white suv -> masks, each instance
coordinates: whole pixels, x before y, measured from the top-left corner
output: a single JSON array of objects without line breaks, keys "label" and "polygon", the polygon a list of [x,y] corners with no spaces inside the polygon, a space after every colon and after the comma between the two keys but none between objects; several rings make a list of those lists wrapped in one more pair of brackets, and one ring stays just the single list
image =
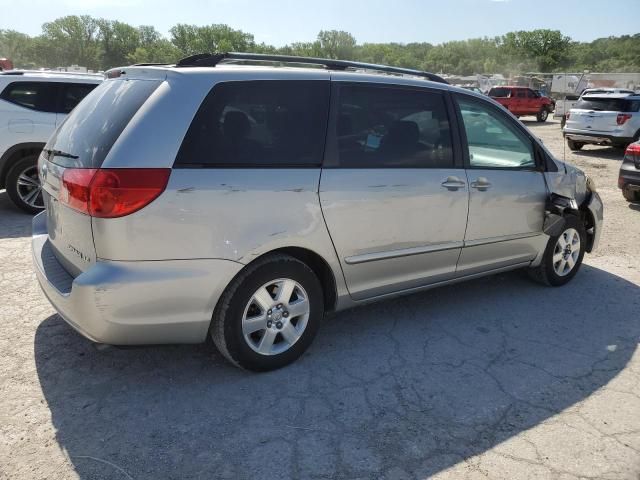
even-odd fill
[{"label": "white suv", "polygon": [[569,148],[574,151],[579,150],[586,144],[604,145],[623,148],[640,138],[640,95],[624,93],[588,93],[582,95],[578,101],[566,116],[566,123],[563,130]]},{"label": "white suv", "polygon": [[9,197],[17,207],[30,213],[41,211],[44,207],[37,171],[37,159],[43,147],[55,129],[81,100],[103,80],[102,75],[78,74],[63,72],[21,71],[0,72],[0,189],[5,188]]}]

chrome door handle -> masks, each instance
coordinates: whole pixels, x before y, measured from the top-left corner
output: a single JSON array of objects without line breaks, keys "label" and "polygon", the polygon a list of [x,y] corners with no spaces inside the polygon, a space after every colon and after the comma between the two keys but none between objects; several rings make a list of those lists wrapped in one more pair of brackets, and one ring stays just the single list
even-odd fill
[{"label": "chrome door handle", "polygon": [[491,187],[491,183],[484,177],[479,177],[478,179],[470,184],[472,188],[475,188],[480,191],[485,191]]},{"label": "chrome door handle", "polygon": [[455,191],[459,189],[465,187],[466,183],[455,176],[449,176],[446,180],[441,183],[441,185],[445,188],[450,191]]}]

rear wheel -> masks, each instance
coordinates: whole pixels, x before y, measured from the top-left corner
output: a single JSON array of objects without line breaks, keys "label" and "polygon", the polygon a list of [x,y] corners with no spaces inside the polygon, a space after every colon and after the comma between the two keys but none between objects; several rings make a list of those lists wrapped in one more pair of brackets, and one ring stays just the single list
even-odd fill
[{"label": "rear wheel", "polygon": [[324,313],[324,303],[321,285],[316,275],[306,264],[292,257],[284,255],[270,255],[249,266],[234,279],[221,298],[212,318],[211,336],[218,349],[231,363],[248,370],[265,371],[280,368],[294,361],[308,348],[316,334]]},{"label": "rear wheel", "polygon": [[550,237],[541,262],[539,266],[529,269],[530,277],[539,282],[551,286],[560,286],[569,282],[577,273],[582,263],[585,252],[586,242],[586,232],[582,221],[574,215],[568,215],[563,232],[557,236]]},{"label": "rear wheel", "polygon": [[570,150],[573,151],[578,151],[582,149],[584,145],[584,143],[574,141],[570,139],[568,139],[567,142],[567,144]]},{"label": "rear wheel", "polygon": [[635,191],[628,188],[624,188],[622,191],[623,197],[629,202],[633,202],[640,201],[640,192]]},{"label": "rear wheel", "polygon": [[22,158],[15,163],[9,170],[6,179],[6,190],[9,197],[14,204],[24,211],[32,214],[40,212],[44,209],[44,201],[37,168],[37,155],[30,155]]},{"label": "rear wheel", "polygon": [[547,120],[549,111],[545,108],[542,108],[538,113],[536,117],[537,121],[540,122],[544,122]]}]

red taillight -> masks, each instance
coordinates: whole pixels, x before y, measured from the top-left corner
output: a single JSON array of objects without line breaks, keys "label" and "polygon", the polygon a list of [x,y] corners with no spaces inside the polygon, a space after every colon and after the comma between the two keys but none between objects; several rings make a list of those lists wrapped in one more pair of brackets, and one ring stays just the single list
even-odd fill
[{"label": "red taillight", "polygon": [[63,184],[60,192],[60,196],[59,200],[75,210],[88,214],[88,204],[90,196],[90,185],[97,169],[75,169],[69,168],[64,171],[62,181]]},{"label": "red taillight", "polygon": [[106,218],[112,218],[126,216],[144,207],[150,203],[162,193],[166,187],[170,175],[171,169],[65,169],[63,176],[63,189],[60,199],[72,208],[95,217]]},{"label": "red taillight", "polygon": [[568,113],[566,113],[566,120],[569,120],[570,116],[570,112]]},{"label": "red taillight", "polygon": [[617,117],[617,125],[622,125],[627,121],[632,118],[632,115],[630,114],[618,114]]},{"label": "red taillight", "polygon": [[640,143],[631,143],[627,148],[625,152],[626,155],[639,156],[640,156]]}]

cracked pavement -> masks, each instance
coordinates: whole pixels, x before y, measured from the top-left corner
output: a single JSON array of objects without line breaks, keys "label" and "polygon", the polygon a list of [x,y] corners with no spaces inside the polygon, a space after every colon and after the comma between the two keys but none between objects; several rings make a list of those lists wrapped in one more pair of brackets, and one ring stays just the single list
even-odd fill
[{"label": "cracked pavement", "polygon": [[[40,291],[32,271],[29,245],[30,217],[11,208],[5,192],[0,191],[0,452],[0,479],[58,478],[141,479],[145,478],[300,479],[342,478],[385,479],[640,479],[640,206],[627,205],[616,186],[621,152],[606,148],[588,147],[567,157],[594,177],[605,203],[605,227],[599,251],[586,257],[582,270],[567,287],[552,289],[532,283],[519,271],[433,290],[329,316],[309,352],[289,368],[257,375],[228,366],[211,345],[120,348],[94,345],[78,335],[59,318]],[[562,141],[558,124],[551,121],[543,125],[526,123],[562,159]]]}]

